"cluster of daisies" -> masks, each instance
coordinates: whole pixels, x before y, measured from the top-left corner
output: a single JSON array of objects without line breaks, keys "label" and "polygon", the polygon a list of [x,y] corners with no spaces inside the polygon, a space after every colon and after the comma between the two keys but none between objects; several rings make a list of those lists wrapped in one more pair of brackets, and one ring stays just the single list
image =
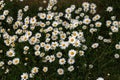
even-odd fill
[{"label": "cluster of daisies", "polygon": [[[9,10],[4,9],[4,6],[6,6],[5,2],[3,0],[1,1],[0,2],[0,12],[4,12],[0,14],[0,38],[2,38],[4,45],[4,46],[8,47],[7,51],[5,51],[1,49],[0,51],[0,55],[4,54],[6,56],[5,58],[9,58],[9,60],[5,60],[5,62],[3,57],[0,57],[0,68],[4,70],[5,70],[5,74],[9,74],[10,70],[11,67],[7,68],[5,67],[6,65],[11,66],[11,65],[18,66],[22,65],[27,66],[30,64],[36,64],[38,63],[30,62],[26,63],[28,62],[23,63],[24,59],[27,61],[28,59],[29,61],[29,57],[24,57],[24,56],[31,55],[31,56],[36,58],[41,61],[42,64],[47,63],[48,65],[54,63],[58,63],[59,68],[56,69],[56,73],[58,73],[58,75],[64,75],[66,71],[63,69],[65,69],[69,72],[71,72],[75,70],[76,66],[74,65],[76,62],[76,56],[80,58],[86,56],[85,52],[90,48],[95,49],[99,47],[101,45],[97,42],[93,42],[91,46],[88,46],[86,42],[89,41],[85,38],[88,37],[84,35],[85,31],[85,30],[89,30],[89,34],[94,34],[98,32],[102,26],[102,24],[106,24],[106,27],[110,28],[109,35],[111,35],[119,31],[120,25],[120,21],[116,21],[116,16],[111,16],[110,20],[106,20],[106,23],[103,23],[100,21],[102,16],[96,12],[96,4],[92,3],[84,2],[82,3],[82,7],[78,7],[78,8],[74,5],[72,5],[66,9],[65,10],[64,12],[56,12],[57,7],[55,5],[59,1],[55,0],[50,0],[46,9],[43,9],[43,7],[39,7],[38,12],[39,10],[38,14],[32,17],[28,16],[25,17],[24,14],[25,13],[29,10],[29,6],[26,6],[22,9],[18,10],[17,18],[16,22],[13,17],[9,15]],[[33,66],[30,71],[21,73],[20,78],[21,76],[21,80],[27,80],[30,78],[34,78],[35,74],[37,74],[40,72],[40,68],[38,68],[42,65],[37,65],[39,66]],[[23,47],[22,48],[22,53],[16,52],[17,51],[16,44],[22,44],[20,43],[25,43],[30,44]],[[102,41],[106,43],[111,43],[111,39],[107,39],[103,37],[105,36],[98,35],[97,39]],[[42,71],[45,73],[49,72],[50,67],[46,66],[42,66]],[[113,11],[113,7],[109,7],[105,10],[109,13]],[[119,43],[115,45],[115,49],[120,49],[120,43]],[[115,54],[115,58],[119,58],[119,54]],[[104,80],[104,78],[100,77],[96,80]],[[6,28],[4,24],[10,25],[6,30]],[[66,64],[70,65],[64,67],[66,68],[60,67],[66,65]],[[17,55],[25,55],[23,56],[21,57]],[[11,30],[13,34],[10,34]],[[93,66],[92,64],[90,67]],[[30,50],[32,49],[33,51]]]}]

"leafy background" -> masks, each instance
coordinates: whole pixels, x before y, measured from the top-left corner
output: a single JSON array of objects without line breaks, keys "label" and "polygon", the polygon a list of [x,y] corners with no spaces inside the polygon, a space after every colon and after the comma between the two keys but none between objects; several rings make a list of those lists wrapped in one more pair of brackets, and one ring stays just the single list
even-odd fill
[{"label": "leafy background", "polygon": [[[58,7],[57,11],[60,12],[64,12],[64,10],[72,4],[74,4],[78,7],[80,7],[83,1],[84,3],[85,1],[95,3],[97,6],[97,13],[99,13],[102,17],[101,21],[103,22],[103,25],[98,33],[94,35],[89,34],[87,29],[85,32],[85,36],[87,39],[87,44],[90,45],[91,45],[93,41],[99,42],[100,43],[100,47],[97,49],[93,51],[92,49],[88,49],[85,55],[86,55],[85,57],[81,57],[81,58],[76,57],[76,61],[75,65],[77,66],[77,65],[81,66],[79,68],[74,70],[72,73],[68,73],[66,72],[63,76],[59,76],[56,72],[56,67],[60,67],[58,65],[58,63],[50,64],[42,64],[39,60],[39,64],[41,65],[40,70],[43,70],[42,69],[42,65],[50,66],[53,68],[49,69],[48,73],[44,73],[41,71],[38,73],[40,74],[35,75],[35,78],[29,80],[95,80],[99,77],[103,77],[106,80],[120,80],[120,60],[114,58],[114,54],[116,53],[120,54],[120,51],[115,49],[114,47],[116,43],[118,43],[120,40],[120,32],[113,34],[113,36],[110,36],[108,35],[109,29],[105,27],[105,21],[106,19],[110,19],[110,16],[115,15],[116,15],[118,20],[120,19],[120,0],[59,0],[57,5],[56,6]],[[28,15],[32,17],[32,16],[37,15],[38,11],[38,7],[43,6],[41,7],[45,7],[48,5],[41,2],[44,0],[24,0],[24,2],[19,2],[18,0],[11,2],[10,2],[7,0],[5,0],[7,6],[4,7],[10,11],[10,15],[14,17],[14,19],[17,19],[17,12],[20,8],[22,9],[25,5],[29,5],[30,6],[30,10],[26,13],[25,12],[25,16]],[[26,56],[28,57],[33,60],[34,63],[37,63],[35,64],[31,64],[30,66],[26,67],[21,65],[16,67],[17,66],[11,66],[12,71],[8,74],[2,74],[3,70],[0,69],[0,80],[19,80],[20,78],[21,77],[17,75],[19,75],[23,72],[27,71],[31,69],[31,66],[35,66],[38,63],[36,58],[34,58],[31,56]],[[18,44],[16,42],[16,51],[18,54],[16,55],[22,57],[26,57],[23,55],[21,56],[20,53],[22,53],[21,50],[24,47],[22,46],[28,45],[28,43],[24,43]],[[97,38],[98,35],[104,35],[105,38],[110,38],[112,39],[112,43],[110,44],[105,43],[101,41],[98,41]],[[4,52],[3,53],[8,50],[8,47],[5,46],[1,37],[0,40],[0,49],[3,49]],[[112,6],[114,9],[114,11],[110,14],[105,11],[108,6]],[[85,62],[87,64],[92,64],[95,66],[91,69],[88,67],[84,67]],[[6,59],[6,58],[5,54],[3,54],[0,59],[3,58],[5,59],[5,60],[9,60],[8,58]],[[11,27],[11,25],[8,25],[4,24],[6,29],[9,27]],[[11,31],[10,34],[13,34],[14,32],[15,31]],[[6,65],[6,67],[10,67],[8,66]],[[32,48],[31,51],[33,51]],[[107,74],[109,73],[110,75]],[[0,13],[2,13],[1,11]],[[29,63],[29,60],[28,61]]]}]

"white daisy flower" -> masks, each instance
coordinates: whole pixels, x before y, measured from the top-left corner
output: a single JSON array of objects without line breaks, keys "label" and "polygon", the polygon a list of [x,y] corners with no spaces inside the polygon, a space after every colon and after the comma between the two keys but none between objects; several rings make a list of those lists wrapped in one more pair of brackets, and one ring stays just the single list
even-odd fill
[{"label": "white daisy flower", "polygon": [[108,12],[112,12],[113,11],[113,7],[109,6],[110,7],[107,7],[106,11]]},{"label": "white daisy flower", "polygon": [[116,44],[115,47],[116,49],[120,49],[120,44]]},{"label": "white daisy flower", "polygon": [[35,53],[35,56],[39,56],[40,55],[40,51],[35,51],[34,55]]},{"label": "white daisy flower", "polygon": [[69,66],[68,69],[69,72],[72,72],[74,70],[74,66]]},{"label": "white daisy flower", "polygon": [[1,68],[4,64],[4,62],[2,61],[0,61],[0,66]]},{"label": "white daisy flower", "polygon": [[84,8],[89,8],[90,4],[87,2],[83,2],[82,5]]},{"label": "white daisy flower", "polygon": [[6,53],[7,56],[10,57],[14,57],[15,55],[15,51],[13,49],[9,49]]},{"label": "white daisy flower", "polygon": [[61,53],[63,52],[57,52],[56,55],[57,58],[61,58],[63,54]]},{"label": "white daisy flower", "polygon": [[66,62],[65,58],[61,58],[60,60],[59,58],[59,63],[60,65],[64,65]]},{"label": "white daisy flower", "polygon": [[95,80],[104,80],[104,78],[100,77],[99,77]]},{"label": "white daisy flower", "polygon": [[93,43],[91,47],[93,48],[97,48],[99,45],[99,43]]},{"label": "white daisy flower", "polygon": [[74,56],[78,53],[73,49],[71,49],[70,51],[69,49],[68,56],[71,58],[76,57]]},{"label": "white daisy flower", "polygon": [[91,20],[88,18],[84,18],[83,23],[87,25],[91,23]]},{"label": "white daisy flower", "polygon": [[13,60],[13,64],[16,65],[20,63],[20,59],[18,58],[14,58]]},{"label": "white daisy flower", "polygon": [[31,73],[35,74],[39,72],[39,68],[37,67],[33,67],[31,71]]},{"label": "white daisy flower", "polygon": [[69,41],[68,42],[72,44],[75,43],[76,39],[77,38],[69,36]]},{"label": "white daisy flower", "polygon": [[120,55],[116,53],[114,56],[117,60],[120,56]]},{"label": "white daisy flower", "polygon": [[28,78],[28,73],[23,73],[21,76],[21,80],[28,80],[29,76]]},{"label": "white daisy flower", "polygon": [[46,72],[48,71],[48,67],[43,67],[42,71],[43,69],[43,72],[47,73]]},{"label": "white daisy flower", "polygon": [[74,64],[75,63],[75,59],[71,58],[68,59],[68,64]]},{"label": "white daisy flower", "polygon": [[60,75],[63,75],[64,74],[64,70],[62,68],[58,68],[60,69],[57,69],[57,73]]},{"label": "white daisy flower", "polygon": [[69,45],[69,43],[67,42],[62,41],[61,43],[60,41],[60,45],[59,45],[61,49],[66,49]]}]

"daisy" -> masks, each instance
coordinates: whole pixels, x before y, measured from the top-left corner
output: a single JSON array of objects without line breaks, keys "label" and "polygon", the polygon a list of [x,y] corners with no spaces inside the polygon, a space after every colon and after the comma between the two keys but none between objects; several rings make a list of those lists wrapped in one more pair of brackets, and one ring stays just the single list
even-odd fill
[{"label": "daisy", "polygon": [[32,32],[35,28],[35,24],[31,24],[33,25],[30,25],[30,29]]},{"label": "daisy", "polygon": [[13,18],[9,16],[8,16],[6,21],[8,24],[12,24],[13,20]]},{"label": "daisy", "polygon": [[45,42],[47,43],[50,42],[51,39],[50,38],[46,38]]},{"label": "daisy", "polygon": [[57,71],[57,72],[59,75],[63,75],[64,74],[64,70],[62,68],[58,68]]},{"label": "daisy", "polygon": [[40,52],[40,57],[44,57],[45,55],[45,53],[43,51],[41,54]]},{"label": "daisy", "polygon": [[84,18],[83,23],[88,25],[89,23],[90,25],[91,20],[88,18]]},{"label": "daisy", "polygon": [[113,21],[113,26],[118,26],[119,25],[118,21]]},{"label": "daisy", "polygon": [[112,26],[111,27],[111,31],[114,32],[118,32],[119,31],[118,27]]},{"label": "daisy", "polygon": [[4,15],[0,15],[0,20],[4,20],[5,18],[5,16]]},{"label": "daisy", "polygon": [[24,50],[27,51],[29,50],[29,47],[28,46],[24,46]]},{"label": "daisy", "polygon": [[44,13],[40,13],[37,15],[41,18],[39,19],[45,19],[46,18],[46,14]]},{"label": "daisy", "polygon": [[31,73],[29,75],[30,78],[33,78],[35,74]]},{"label": "daisy", "polygon": [[49,32],[53,30],[53,27],[49,26],[47,29],[47,32]]},{"label": "daisy", "polygon": [[54,21],[52,24],[53,27],[57,27],[58,26],[58,22]]},{"label": "daisy", "polygon": [[85,52],[81,50],[80,49],[79,54],[80,56],[84,56],[84,54]]},{"label": "daisy", "polygon": [[106,21],[106,26],[108,27],[113,23],[109,20]]},{"label": "daisy", "polygon": [[23,73],[21,76],[21,80],[28,80],[28,73]]},{"label": "daisy", "polygon": [[46,36],[46,38],[48,38],[52,35],[48,33],[47,33]]},{"label": "daisy", "polygon": [[60,60],[59,58],[59,63],[60,65],[64,65],[66,62],[65,58],[61,58]]},{"label": "daisy", "polygon": [[120,55],[116,53],[114,56],[117,60],[120,56]]},{"label": "daisy", "polygon": [[4,62],[2,61],[0,61],[0,66],[1,68],[4,64]]},{"label": "daisy", "polygon": [[72,10],[73,12],[75,10],[76,6],[75,5],[71,5],[70,7]]},{"label": "daisy", "polygon": [[96,21],[100,19],[102,17],[98,14],[97,14],[91,19],[94,21]]},{"label": "daisy", "polygon": [[28,28],[28,25],[23,25],[22,28],[24,30]]},{"label": "daisy", "polygon": [[46,25],[48,26],[52,23],[50,21],[46,21]]},{"label": "daisy", "polygon": [[27,5],[23,8],[25,12],[29,10],[29,6]]},{"label": "daisy", "polygon": [[85,15],[85,13],[80,13],[80,17],[84,17]]},{"label": "daisy", "polygon": [[36,21],[36,17],[34,17],[30,19],[30,23],[33,24],[35,24],[37,20]]},{"label": "daisy", "polygon": [[73,37],[77,37],[78,36],[78,32],[77,31],[73,31],[72,34]]},{"label": "daisy", "polygon": [[43,7],[39,7],[39,9],[37,10],[42,11],[43,9]]},{"label": "daisy", "polygon": [[120,44],[116,44],[115,47],[116,49],[120,49]]},{"label": "daisy", "polygon": [[39,69],[38,67],[33,67],[31,71],[31,73],[35,74],[38,73]]},{"label": "daisy", "polygon": [[74,56],[78,53],[73,49],[71,49],[70,51],[69,49],[68,56],[71,58],[76,57]]},{"label": "daisy", "polygon": [[111,43],[111,39],[103,39],[103,42],[107,43]]},{"label": "daisy", "polygon": [[71,14],[65,14],[65,18],[70,19],[71,19]]},{"label": "daisy", "polygon": [[9,39],[11,37],[7,34],[9,33],[4,33],[3,36],[4,39]]},{"label": "daisy", "polygon": [[116,16],[111,16],[111,20],[114,20],[112,21],[116,20]]},{"label": "daisy", "polygon": [[40,45],[41,47],[45,47],[45,43],[43,42],[41,42]]},{"label": "daisy", "polygon": [[102,36],[98,36],[99,41],[100,40],[103,40],[104,37]]},{"label": "daisy", "polygon": [[40,50],[40,45],[35,45],[34,48],[34,50],[38,50],[36,51]]},{"label": "daisy", "polygon": [[61,53],[63,52],[57,52],[56,55],[57,58],[61,58],[63,54]]},{"label": "daisy", "polygon": [[81,43],[80,44],[80,40],[76,40],[76,41],[73,45],[73,46],[78,47],[80,47]]},{"label": "daisy", "polygon": [[53,14],[47,14],[47,20],[52,20],[53,18]]},{"label": "daisy", "polygon": [[83,2],[82,4],[83,8],[89,8],[90,4],[87,2]]},{"label": "daisy", "polygon": [[35,53],[35,56],[39,56],[40,55],[40,51],[35,51],[34,55]]},{"label": "daisy", "polygon": [[6,53],[7,56],[10,57],[14,57],[15,55],[15,53],[13,49],[9,49]]},{"label": "daisy", "polygon": [[106,11],[108,12],[112,12],[113,11],[113,7],[109,6],[110,7],[107,7]]},{"label": "daisy", "polygon": [[10,59],[7,63],[8,65],[12,65],[13,63],[12,59],[11,61]]},{"label": "daisy", "polygon": [[60,33],[59,32],[57,29],[53,29],[55,30],[52,32],[52,35],[56,35]]},{"label": "daisy", "polygon": [[87,28],[86,24],[85,26],[84,24],[82,27],[83,30],[86,30]]},{"label": "daisy", "polygon": [[92,3],[91,2],[90,7],[91,9],[95,9],[97,7],[96,4]]},{"label": "daisy", "polygon": [[59,44],[58,43],[58,42],[52,42],[51,47],[52,49],[56,49],[56,46],[57,48]]},{"label": "daisy", "polygon": [[19,58],[14,58],[13,61],[14,66],[15,65],[19,64],[20,60]]},{"label": "daisy", "polygon": [[97,32],[97,29],[95,28],[90,28],[89,32],[90,30],[90,33],[94,34],[92,33]]},{"label": "daisy", "polygon": [[42,71],[43,69],[43,72],[47,73],[46,72],[48,71],[48,67],[43,67]]},{"label": "daisy", "polygon": [[75,10],[75,14],[79,14],[81,12],[78,10],[79,9]]},{"label": "daisy", "polygon": [[64,41],[60,42],[60,45],[59,45],[61,49],[66,49],[69,45],[69,43]]},{"label": "daisy", "polygon": [[5,70],[5,74],[9,73],[9,69],[8,68]]},{"label": "daisy", "polygon": [[68,59],[68,64],[74,64],[75,63],[75,59],[71,58]]},{"label": "daisy", "polygon": [[100,77],[99,77],[95,80],[104,80],[104,78]]},{"label": "daisy", "polygon": [[16,34],[20,35],[21,33],[22,35],[22,30],[21,29],[17,29],[15,33]]},{"label": "daisy", "polygon": [[48,54],[45,58],[46,60],[50,60],[50,56]]},{"label": "daisy", "polygon": [[30,31],[26,31],[25,35],[29,36],[28,37],[32,36],[32,32]]},{"label": "daisy", "polygon": [[84,36],[84,34],[81,30],[78,34],[79,39],[80,38]]},{"label": "daisy", "polygon": [[54,41],[58,39],[58,37],[59,36],[53,35],[51,37],[53,41],[54,39]]},{"label": "daisy", "polygon": [[68,8],[64,11],[68,14],[72,12],[71,8]]},{"label": "daisy", "polygon": [[96,22],[95,25],[97,27],[101,27],[102,23],[100,22]]},{"label": "daisy", "polygon": [[22,42],[28,41],[29,37],[26,35],[21,36],[19,39],[21,39]]},{"label": "daisy", "polygon": [[54,61],[55,61],[55,56],[53,55],[51,55],[49,61],[50,63]]},{"label": "daisy", "polygon": [[82,45],[82,49],[85,50],[89,49],[88,48],[87,45]]},{"label": "daisy", "polygon": [[37,42],[37,38],[33,36],[33,37],[30,38],[29,41],[30,44],[33,45]]},{"label": "daisy", "polygon": [[68,69],[69,73],[70,72],[74,71],[74,66],[69,66]]},{"label": "daisy", "polygon": [[45,51],[49,51],[51,49],[51,45],[49,44],[45,44],[45,48],[44,46],[45,50]]},{"label": "daisy", "polygon": [[45,23],[41,22],[40,25],[43,29],[45,27]]},{"label": "daisy", "polygon": [[91,47],[93,48],[97,48],[99,45],[99,43],[93,43]]},{"label": "daisy", "polygon": [[75,37],[69,36],[69,41],[68,42],[72,44],[75,43],[76,39]]}]

